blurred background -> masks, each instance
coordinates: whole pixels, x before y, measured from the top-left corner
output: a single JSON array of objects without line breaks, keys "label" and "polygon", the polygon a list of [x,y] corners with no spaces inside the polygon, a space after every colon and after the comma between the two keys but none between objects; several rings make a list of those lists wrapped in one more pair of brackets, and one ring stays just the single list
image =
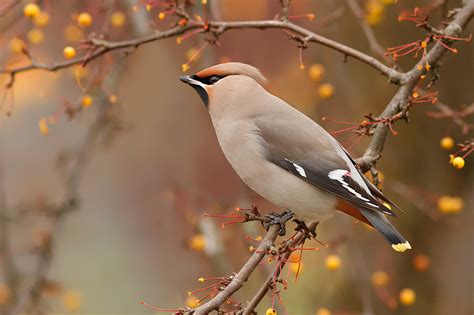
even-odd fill
[{"label": "blurred background", "polygon": [[[0,75],[2,106],[1,126],[0,311],[6,314],[46,313],[115,314],[148,314],[154,312],[139,304],[140,300],[164,308],[191,306],[207,292],[187,293],[205,286],[197,278],[229,275],[239,270],[250,254],[251,238],[265,235],[258,223],[237,224],[221,229],[221,220],[203,218],[202,213],[229,213],[233,208],[257,205],[262,212],[281,210],[265,202],[245,187],[221,154],[206,110],[196,93],[177,79],[185,71],[190,74],[222,61],[240,61],[257,66],[270,81],[269,90],[333,132],[348,126],[323,119],[360,123],[368,113],[380,114],[398,88],[367,65],[316,44],[302,51],[302,65],[297,45],[281,30],[230,30],[219,38],[219,47],[206,44],[207,34],[191,35],[179,44],[172,38],[106,54],[83,67],[73,66],[54,72],[36,70],[18,74],[11,89],[9,75]],[[281,291],[282,303],[274,301],[280,314],[331,314],[473,314],[473,175],[472,157],[466,158],[466,166],[460,171],[449,164],[449,155],[457,150],[446,136],[459,143],[471,137],[449,119],[433,120],[425,113],[438,110],[429,102],[414,106],[410,112],[412,123],[396,122],[397,135],[388,137],[383,156],[377,166],[383,177],[383,191],[405,210],[394,223],[414,248],[402,254],[394,252],[378,234],[342,213],[318,227],[318,239],[328,247],[314,242],[305,244],[320,250],[305,251],[297,280],[292,263],[284,273],[289,289]],[[13,68],[30,64],[29,56],[41,63],[63,62],[64,47],[72,46],[79,57],[87,53],[80,41],[92,34],[114,41],[141,37],[168,28],[180,19],[166,11],[166,1],[48,0],[35,2],[40,11],[24,11],[28,1],[0,0],[0,68]],[[383,49],[423,39],[427,33],[410,22],[398,22],[397,16],[418,6],[426,9],[434,25],[439,24],[447,10],[459,6],[461,1],[364,0],[356,2],[363,11],[363,19],[374,31]],[[292,0],[290,19],[322,35],[370,54],[370,47],[352,10],[341,0]],[[438,100],[459,111],[474,100],[474,51],[472,43],[457,43],[458,54],[447,53],[439,70],[440,78],[431,91],[439,91]],[[250,20],[273,19],[281,10],[279,0],[208,0],[205,13],[199,0],[190,11],[217,20]],[[245,305],[274,267],[265,262],[233,299]],[[352,137],[351,131],[335,134],[356,158],[362,154],[371,138]],[[269,296],[257,308],[260,314],[273,305]],[[414,65],[414,59],[408,56],[399,61],[404,69]],[[474,32],[472,24],[463,35]],[[23,304],[31,296],[33,304]],[[472,116],[464,119],[472,125]]]}]

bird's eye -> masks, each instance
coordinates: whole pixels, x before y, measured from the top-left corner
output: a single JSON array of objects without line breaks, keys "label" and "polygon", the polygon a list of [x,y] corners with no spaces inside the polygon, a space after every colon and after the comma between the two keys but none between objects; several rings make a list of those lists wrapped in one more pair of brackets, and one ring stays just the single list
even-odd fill
[{"label": "bird's eye", "polygon": [[209,79],[210,84],[214,84],[220,80],[222,78],[218,76],[211,76]]}]

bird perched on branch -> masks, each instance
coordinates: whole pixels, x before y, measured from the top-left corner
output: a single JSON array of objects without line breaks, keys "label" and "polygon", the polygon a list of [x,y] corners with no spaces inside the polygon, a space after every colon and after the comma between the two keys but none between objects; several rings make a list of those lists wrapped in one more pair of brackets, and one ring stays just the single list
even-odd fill
[{"label": "bird perched on branch", "polygon": [[343,147],[331,135],[315,122],[279,98],[269,93],[265,88],[267,80],[255,67],[245,64],[233,62],[216,65],[191,76],[184,76],[179,79],[196,90],[210,114],[220,146],[225,156],[242,180],[252,189],[264,198],[278,206],[295,213],[298,219],[309,221],[323,221],[331,217],[338,209],[376,228],[391,245],[394,250],[401,252],[411,248],[410,244],[394,227],[385,216],[395,216],[389,205],[397,207],[375,187],[361,172],[354,161]]}]

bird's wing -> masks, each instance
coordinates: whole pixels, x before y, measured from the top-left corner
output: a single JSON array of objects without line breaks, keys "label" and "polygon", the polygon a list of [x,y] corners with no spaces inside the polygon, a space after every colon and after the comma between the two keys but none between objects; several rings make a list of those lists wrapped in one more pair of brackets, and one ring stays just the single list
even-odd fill
[{"label": "bird's wing", "polygon": [[270,117],[263,116],[255,118],[255,125],[260,136],[263,153],[268,160],[298,177],[351,203],[356,206],[394,216],[395,215],[382,201],[392,204],[384,195],[363,176],[343,147],[328,133],[312,120],[293,109],[275,114]]}]

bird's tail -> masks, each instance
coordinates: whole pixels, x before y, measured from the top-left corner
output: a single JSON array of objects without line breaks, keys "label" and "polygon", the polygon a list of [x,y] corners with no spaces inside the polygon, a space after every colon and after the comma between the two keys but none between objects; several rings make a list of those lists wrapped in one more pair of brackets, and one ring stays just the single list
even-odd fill
[{"label": "bird's tail", "polygon": [[381,213],[371,210],[361,208],[360,211],[365,218],[370,222],[373,227],[377,229],[392,246],[393,249],[398,252],[403,252],[408,249],[411,249],[411,245],[409,243],[395,228],[385,216]]}]

